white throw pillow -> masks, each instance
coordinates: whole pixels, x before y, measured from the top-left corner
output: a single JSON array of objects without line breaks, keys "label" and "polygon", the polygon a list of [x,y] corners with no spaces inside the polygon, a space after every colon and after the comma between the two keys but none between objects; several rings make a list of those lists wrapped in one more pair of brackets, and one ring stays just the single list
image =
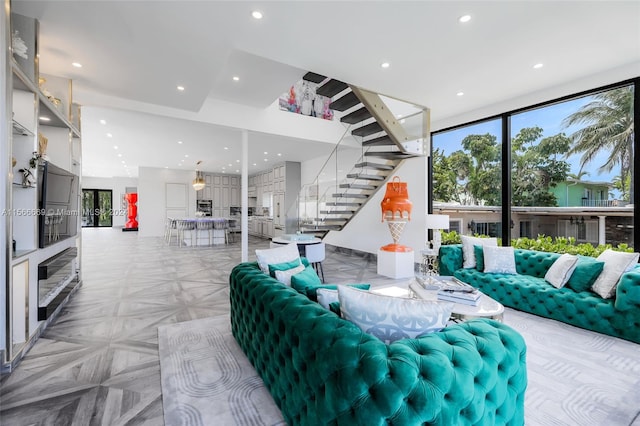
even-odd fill
[{"label": "white throw pillow", "polygon": [[515,256],[513,247],[503,247],[483,246],[484,264],[484,273],[517,274],[515,260]]},{"label": "white throw pillow", "polygon": [[594,283],[591,290],[604,299],[611,298],[615,293],[617,284],[622,274],[635,267],[638,262],[640,253],[629,253],[619,252],[608,249],[598,256],[597,260],[605,262],[603,270]]},{"label": "white throw pillow", "polygon": [[329,305],[334,302],[339,302],[338,290],[326,289],[318,289],[316,293],[317,295],[317,302],[321,305],[326,309],[330,309]]},{"label": "white throw pillow", "polygon": [[463,268],[476,268],[476,260],[474,252],[474,245],[485,246],[497,246],[497,238],[482,238],[467,236],[461,236],[463,248]]},{"label": "white throw pillow", "polygon": [[342,317],[356,324],[361,330],[378,338],[388,344],[403,338],[414,338],[440,330],[445,327],[453,309],[453,304],[433,301],[386,296],[344,286],[337,286]]},{"label": "white throw pillow", "polygon": [[296,274],[305,270],[305,266],[302,264],[294,268],[282,271],[280,270],[275,271],[275,276],[278,281],[288,286],[291,286],[291,277]]},{"label": "white throw pillow", "polygon": [[552,265],[547,272],[544,277],[547,282],[557,288],[562,288],[570,279],[577,265],[578,259],[576,255],[567,254],[565,253],[560,256]]},{"label": "white throw pillow", "polygon": [[268,265],[289,262],[300,258],[297,243],[291,243],[283,246],[269,249],[258,249],[255,251],[259,267],[264,273],[269,274],[269,270]]}]

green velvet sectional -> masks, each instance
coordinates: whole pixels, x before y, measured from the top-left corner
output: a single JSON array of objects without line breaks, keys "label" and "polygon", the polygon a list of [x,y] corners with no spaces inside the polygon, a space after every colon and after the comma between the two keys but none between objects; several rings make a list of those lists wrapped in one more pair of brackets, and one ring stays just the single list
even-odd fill
[{"label": "green velvet sectional", "polygon": [[527,384],[524,340],[518,333],[506,325],[490,320],[476,320],[448,327],[441,331],[416,339],[401,340],[388,345],[324,308],[304,295],[261,272],[256,263],[243,263],[236,266],[230,275],[231,324],[234,337],[263,380],[288,424],[293,425],[486,425],[524,425],[524,395]]},{"label": "green velvet sectional", "polygon": [[517,275],[483,273],[475,268],[464,269],[462,245],[447,245],[441,247],[439,258],[441,275],[451,275],[475,287],[506,306],[556,320],[582,328],[640,343],[640,269],[634,269],[624,274],[617,287],[615,297],[606,300],[589,290],[591,285],[602,269],[602,264],[593,258],[581,257],[568,284],[558,290],[544,280],[545,273],[560,255],[556,253],[552,253],[515,249],[515,255]]}]

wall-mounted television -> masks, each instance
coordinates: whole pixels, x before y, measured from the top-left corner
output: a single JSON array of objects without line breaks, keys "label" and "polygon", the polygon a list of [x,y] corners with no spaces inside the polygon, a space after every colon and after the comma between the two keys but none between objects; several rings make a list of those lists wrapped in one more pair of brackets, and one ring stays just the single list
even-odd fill
[{"label": "wall-mounted television", "polygon": [[39,247],[43,248],[62,240],[77,235],[79,214],[79,180],[78,176],[49,162],[46,162],[38,166],[38,186],[39,208],[38,235]]}]

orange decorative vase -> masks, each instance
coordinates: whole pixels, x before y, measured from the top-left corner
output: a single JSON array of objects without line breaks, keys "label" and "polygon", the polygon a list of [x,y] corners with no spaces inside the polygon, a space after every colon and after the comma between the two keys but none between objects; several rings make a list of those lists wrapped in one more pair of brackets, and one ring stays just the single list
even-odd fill
[{"label": "orange decorative vase", "polygon": [[409,199],[407,186],[407,182],[401,182],[399,177],[395,176],[391,182],[387,183],[386,193],[381,203],[382,215],[382,221],[386,220],[394,243],[382,246],[380,250],[392,252],[409,252],[414,251],[409,247],[405,246],[398,243],[407,221],[411,218],[412,203]]}]

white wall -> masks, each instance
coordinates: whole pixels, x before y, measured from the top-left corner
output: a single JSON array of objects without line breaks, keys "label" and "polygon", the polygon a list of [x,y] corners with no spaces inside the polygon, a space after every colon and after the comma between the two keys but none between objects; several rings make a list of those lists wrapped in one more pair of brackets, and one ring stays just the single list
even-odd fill
[{"label": "white wall", "polygon": [[139,236],[144,237],[161,237],[164,233],[165,220],[167,216],[167,205],[166,192],[167,184],[185,184],[187,189],[187,198],[186,202],[187,208],[186,217],[195,217],[196,205],[196,192],[191,185],[196,173],[192,170],[188,171],[160,168],[140,167],[138,175],[138,206]]},{"label": "white wall", "polygon": [[[379,248],[392,242],[391,236],[386,223],[381,222],[381,203],[386,190],[386,186],[380,189],[341,231],[332,231],[323,239],[327,244],[357,250],[364,252],[376,254]],[[394,175],[400,177],[401,181],[407,182],[409,197],[413,204],[411,218],[407,224],[399,242],[414,249],[415,257],[415,262],[421,262],[422,258],[420,252],[425,247],[426,237],[427,187],[427,157],[417,157],[405,161],[403,165],[397,169]]]},{"label": "white wall", "polygon": [[138,183],[138,179],[132,178],[117,177],[111,178],[82,177],[82,189],[97,189],[112,190],[113,202],[112,200],[113,206],[112,207],[114,211],[113,218],[113,227],[123,227],[127,220],[126,211],[121,211],[121,200],[126,187],[137,187]]}]

